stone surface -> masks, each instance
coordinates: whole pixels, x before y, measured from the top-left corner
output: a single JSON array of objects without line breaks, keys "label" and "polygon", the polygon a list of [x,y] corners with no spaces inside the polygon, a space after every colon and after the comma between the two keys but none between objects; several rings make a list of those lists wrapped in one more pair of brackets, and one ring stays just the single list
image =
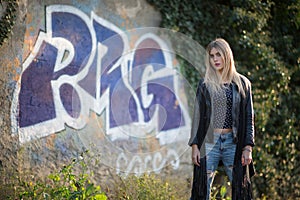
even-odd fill
[{"label": "stone surface", "polygon": [[[25,61],[33,51],[33,48],[40,32],[45,32],[47,25],[45,19],[45,7],[56,4],[73,6],[90,17],[92,11],[98,16],[110,22],[123,31],[141,27],[158,27],[160,22],[160,14],[144,0],[131,0],[127,1],[119,0],[106,0],[100,1],[92,0],[88,1],[48,0],[43,1],[37,0],[30,1],[20,0],[16,23],[11,36],[0,48],[0,66],[1,70],[0,79],[0,132],[1,136],[0,145],[0,167],[5,171],[12,173],[15,171],[25,171],[29,170],[37,176],[43,176],[52,172],[74,159],[80,159],[81,153],[88,149],[95,156],[99,156],[100,164],[93,166],[96,172],[95,181],[110,180],[105,178],[117,173],[124,174],[136,173],[137,174],[149,171],[160,173],[170,170],[168,174],[178,176],[180,173],[183,179],[190,178],[192,170],[190,160],[189,149],[186,142],[181,141],[176,143],[166,145],[162,145],[151,131],[145,135],[150,138],[142,142],[134,137],[127,140],[112,140],[105,133],[107,120],[104,112],[100,115],[94,112],[90,113],[87,125],[81,129],[75,129],[66,125],[64,129],[53,133],[41,138],[20,144],[17,127],[12,118],[13,113],[17,113],[19,108],[11,105],[16,103],[16,88],[21,88],[20,77],[22,73]],[[118,157],[119,161],[115,157],[121,152],[125,154]],[[135,132],[135,127],[131,128],[130,131]],[[183,133],[187,138],[189,133]],[[184,96],[183,90],[180,94]],[[2,181],[6,181],[5,177]]]}]

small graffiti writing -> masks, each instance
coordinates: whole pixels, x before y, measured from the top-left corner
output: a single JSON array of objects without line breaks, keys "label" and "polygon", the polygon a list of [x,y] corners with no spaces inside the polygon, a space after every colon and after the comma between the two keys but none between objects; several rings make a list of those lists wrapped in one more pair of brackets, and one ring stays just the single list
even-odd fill
[{"label": "small graffiti writing", "polygon": [[120,154],[117,159],[116,164],[117,173],[122,174],[126,175],[125,176],[129,175],[129,173],[133,173],[137,175],[141,175],[146,172],[153,172],[158,173],[168,164],[170,164],[173,169],[175,170],[179,168],[180,162],[179,156],[177,152],[173,149],[168,149],[168,150],[165,156],[161,152],[157,152],[152,155],[143,156],[135,155],[129,160],[128,156],[127,156],[123,153]]}]

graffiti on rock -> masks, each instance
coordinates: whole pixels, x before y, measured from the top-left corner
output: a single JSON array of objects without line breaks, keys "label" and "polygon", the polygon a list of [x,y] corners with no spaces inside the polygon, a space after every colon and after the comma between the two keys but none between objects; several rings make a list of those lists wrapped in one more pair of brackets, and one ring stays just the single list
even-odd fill
[{"label": "graffiti on rock", "polygon": [[[21,76],[16,88],[12,105],[12,121],[13,133],[18,135],[20,143],[24,143],[62,131],[67,126],[77,130],[84,128],[88,122],[91,111],[99,115],[105,114],[105,134],[113,141],[117,139],[125,139],[132,136],[137,137],[143,137],[146,133],[155,132],[161,146],[175,141],[170,139],[171,135],[183,129],[187,131],[190,121],[187,106],[183,104],[178,93],[178,76],[173,64],[172,51],[161,38],[152,33],[146,33],[134,40],[129,33],[122,30],[106,20],[102,19],[93,12],[89,16],[75,7],[63,5],[54,5],[46,7],[46,26],[45,31],[40,31],[33,48],[23,64]],[[169,154],[160,164],[156,164],[162,154],[155,154],[150,157],[145,157],[145,161],[154,159],[153,166],[158,172],[166,161],[168,156],[173,158],[175,168],[178,167],[178,154],[173,150],[169,150]],[[116,165],[123,160],[127,162],[129,170],[133,170],[134,162],[138,162],[135,157],[130,163],[125,155],[120,154]]]}]

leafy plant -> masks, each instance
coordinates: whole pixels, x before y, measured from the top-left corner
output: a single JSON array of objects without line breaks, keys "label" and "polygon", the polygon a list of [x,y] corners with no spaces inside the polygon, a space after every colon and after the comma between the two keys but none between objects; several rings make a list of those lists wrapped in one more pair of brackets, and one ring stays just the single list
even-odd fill
[{"label": "leafy plant", "polygon": [[225,185],[219,185],[218,187],[214,186],[212,189],[212,195],[211,199],[214,200],[231,200],[230,194],[228,194],[228,187]]},{"label": "leafy plant", "polygon": [[115,195],[112,199],[127,200],[137,200],[135,199],[144,200],[167,200],[178,199],[174,189],[172,188],[171,184],[166,181],[162,180],[153,174],[144,174],[140,176],[131,175],[127,177],[119,177],[119,181],[115,182],[117,183]]},{"label": "leafy plant", "polygon": [[[53,173],[48,176],[48,181],[41,182],[37,180],[27,181],[23,181],[19,178],[19,185],[17,186],[18,196],[19,199],[48,199],[55,200],[70,199],[83,200],[87,199],[96,200],[105,200],[108,198],[102,190],[101,192],[101,187],[96,185],[90,181],[90,177],[94,174],[88,170],[88,163],[92,162],[91,158],[85,155],[89,152],[85,152],[78,160],[75,159],[70,163],[64,166],[58,171]],[[80,172],[75,172],[78,166],[81,170]],[[99,162],[96,159],[95,162]]]},{"label": "leafy plant", "polygon": [[[6,8],[1,18],[0,23],[0,46],[2,45],[5,40],[6,39],[7,39],[9,35],[12,31],[12,29],[15,23],[16,18],[16,14],[18,5],[16,0],[6,0],[5,2]],[[3,1],[1,0],[0,1],[1,6],[3,6]]]}]

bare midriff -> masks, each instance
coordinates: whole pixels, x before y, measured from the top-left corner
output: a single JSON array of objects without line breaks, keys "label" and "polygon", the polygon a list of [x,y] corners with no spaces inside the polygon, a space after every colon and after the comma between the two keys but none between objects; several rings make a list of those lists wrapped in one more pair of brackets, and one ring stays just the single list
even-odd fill
[{"label": "bare midriff", "polygon": [[221,129],[215,128],[214,131],[214,133],[224,134],[232,132],[232,129]]}]

